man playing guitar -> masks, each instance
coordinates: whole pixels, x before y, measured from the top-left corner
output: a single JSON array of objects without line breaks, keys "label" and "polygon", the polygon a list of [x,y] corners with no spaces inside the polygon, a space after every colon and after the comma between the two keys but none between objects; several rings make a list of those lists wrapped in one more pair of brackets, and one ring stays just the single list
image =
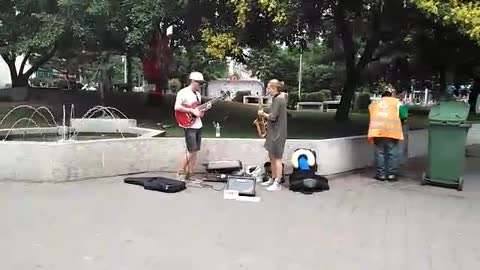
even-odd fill
[{"label": "man playing guitar", "polygon": [[[181,181],[190,180],[194,180],[193,173],[197,159],[198,151],[200,151],[202,134],[201,133],[203,125],[201,118],[205,113],[197,108],[191,108],[194,103],[201,104],[201,96],[200,92],[202,86],[205,82],[203,75],[198,72],[192,72],[189,77],[190,81],[190,85],[182,89],[177,94],[174,109],[176,112],[189,113],[195,117],[193,123],[188,126],[183,126],[185,133],[185,138],[187,153],[184,153],[181,158],[177,175],[177,179]],[[211,104],[207,104],[206,110],[210,109]]]}]

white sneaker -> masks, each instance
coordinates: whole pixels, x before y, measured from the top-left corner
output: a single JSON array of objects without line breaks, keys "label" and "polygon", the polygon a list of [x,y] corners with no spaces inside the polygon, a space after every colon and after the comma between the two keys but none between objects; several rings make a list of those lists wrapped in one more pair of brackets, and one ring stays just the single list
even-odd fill
[{"label": "white sneaker", "polygon": [[273,184],[266,188],[267,191],[278,191],[282,189],[281,185],[280,184],[280,183],[275,181]]},{"label": "white sneaker", "polygon": [[274,182],[274,181],[271,177],[269,180],[261,183],[261,186],[269,186],[273,184]]}]

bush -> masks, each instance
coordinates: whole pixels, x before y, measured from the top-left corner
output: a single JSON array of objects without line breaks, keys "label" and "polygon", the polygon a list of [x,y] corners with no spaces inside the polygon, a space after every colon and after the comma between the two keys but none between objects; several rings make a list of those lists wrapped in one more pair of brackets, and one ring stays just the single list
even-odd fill
[{"label": "bush", "polygon": [[181,89],[182,85],[182,84],[179,79],[173,78],[175,79],[170,79],[168,82],[168,89],[172,91],[174,93],[178,92]]},{"label": "bush", "polygon": [[410,115],[428,115],[430,111],[430,107],[414,105],[412,106],[408,106],[408,110]]},{"label": "bush", "polygon": [[354,110],[362,112],[363,111],[368,111],[368,108],[371,102],[370,98],[370,94],[367,92],[357,92],[355,95]]},{"label": "bush", "polygon": [[308,102],[322,102],[326,100],[325,97],[324,93],[320,92],[314,92],[310,93],[307,93],[302,96],[301,101]]},{"label": "bush", "polygon": [[233,99],[234,102],[238,102],[243,103],[243,100],[244,96],[248,96],[252,94],[251,93],[250,91],[238,91]]},{"label": "bush", "polygon": [[324,100],[332,100],[332,91],[328,89],[322,89],[324,90],[320,90],[319,93],[322,93],[324,97]]},{"label": "bush", "polygon": [[287,104],[287,108],[291,110],[295,110],[296,108],[296,106],[299,100],[298,94],[296,93],[289,93],[288,96]]},{"label": "bush", "polygon": [[66,80],[65,80],[59,79],[61,80],[56,80],[53,82],[53,86],[60,89],[68,89],[69,87],[69,82]]}]

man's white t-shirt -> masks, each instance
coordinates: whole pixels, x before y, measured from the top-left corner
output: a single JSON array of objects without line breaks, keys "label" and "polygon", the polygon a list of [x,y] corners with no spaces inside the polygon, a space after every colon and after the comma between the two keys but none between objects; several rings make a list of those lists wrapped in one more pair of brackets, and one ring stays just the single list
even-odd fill
[{"label": "man's white t-shirt", "polygon": [[[182,89],[177,93],[176,97],[176,101],[180,100],[180,103],[183,105],[191,106],[192,104],[196,102],[201,103],[201,96],[199,92],[193,90],[189,87],[187,87]],[[187,128],[199,129],[203,127],[202,123],[201,118],[197,117],[192,125]]]}]

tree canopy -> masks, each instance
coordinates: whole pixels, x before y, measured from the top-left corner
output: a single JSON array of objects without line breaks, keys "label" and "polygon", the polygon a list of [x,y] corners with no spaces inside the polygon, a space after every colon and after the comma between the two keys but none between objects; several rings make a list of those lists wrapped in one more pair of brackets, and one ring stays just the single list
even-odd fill
[{"label": "tree canopy", "polygon": [[457,25],[459,29],[480,45],[480,2],[473,0],[432,0],[411,0],[416,6],[418,8],[427,14],[447,24],[452,24]]},{"label": "tree canopy", "polygon": [[[309,85],[309,81],[327,81],[333,76],[341,77],[344,85],[328,87],[341,89],[342,99],[337,115],[337,120],[347,120],[354,90],[381,77],[389,77],[393,80],[409,80],[412,74],[421,74],[421,68],[433,74],[437,73],[444,86],[450,70],[468,68],[478,62],[469,55],[476,55],[480,42],[480,3],[472,0],[364,0],[355,1],[343,0],[205,0],[200,1],[178,0],[100,0],[92,1],[70,0],[45,0],[33,1],[5,0],[0,3],[0,53],[9,66],[14,86],[25,85],[28,78],[36,69],[55,55],[60,58],[99,57],[106,54],[123,54],[127,56],[127,69],[131,72],[132,56],[142,59],[145,76],[161,87],[168,79],[169,71],[178,77],[183,67],[194,68],[209,67],[208,63],[218,63],[230,56],[246,63],[261,77],[276,76],[294,85],[300,52],[304,51],[306,67],[304,71],[305,87],[313,89],[323,88],[322,82]],[[15,67],[15,58],[20,55],[26,55],[18,73]],[[185,65],[195,53],[200,53],[196,63]],[[474,46],[456,33],[457,31],[478,44]],[[219,69],[213,68],[210,73],[215,74],[225,69],[218,64]],[[24,70],[27,60],[32,63],[32,69]],[[289,50],[279,50],[278,45],[287,46]],[[281,71],[280,64],[292,67]],[[166,34],[169,27],[174,29],[172,35]],[[323,45],[311,47],[321,39]],[[432,49],[423,44],[437,47]],[[177,61],[172,57],[177,54]]]}]

